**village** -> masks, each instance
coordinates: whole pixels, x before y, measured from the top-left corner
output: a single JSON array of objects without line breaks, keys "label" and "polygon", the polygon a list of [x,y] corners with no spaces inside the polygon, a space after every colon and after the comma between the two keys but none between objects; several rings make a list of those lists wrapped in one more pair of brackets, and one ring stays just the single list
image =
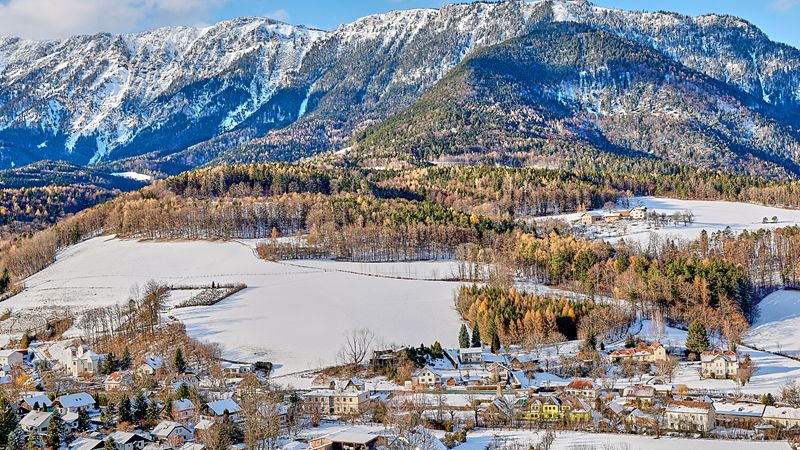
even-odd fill
[{"label": "village", "polygon": [[[99,354],[78,341],[23,342],[20,348],[0,349],[0,379],[5,397],[0,403],[0,432],[8,433],[7,448],[120,449],[180,449],[191,450],[229,448],[342,449],[406,448],[422,450],[456,448],[469,442],[470,436],[503,431],[506,437],[487,448],[549,448],[558,433],[578,432],[646,436],[752,441],[783,441],[795,446],[800,435],[800,385],[793,383],[774,393],[754,395],[732,390],[701,389],[672,382],[677,367],[690,367],[700,380],[728,381],[732,387],[746,384],[755,369],[745,351],[713,349],[704,330],[689,335],[685,345],[666,345],[627,334],[624,340],[610,344],[573,341],[533,349],[503,348],[496,341],[487,343],[464,325],[459,334],[460,348],[443,348],[437,343],[416,348],[377,348],[369,333],[353,333],[343,366],[272,378],[270,363],[236,363],[219,360],[214,364],[192,364],[197,360],[178,347],[169,354]],[[506,433],[527,432],[524,446]],[[693,354],[699,340],[708,350]]]}]

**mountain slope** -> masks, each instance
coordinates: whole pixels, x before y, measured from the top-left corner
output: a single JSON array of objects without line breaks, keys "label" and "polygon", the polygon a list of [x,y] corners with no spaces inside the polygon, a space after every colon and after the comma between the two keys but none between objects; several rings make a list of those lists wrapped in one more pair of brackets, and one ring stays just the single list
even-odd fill
[{"label": "mountain slope", "polygon": [[415,105],[359,135],[349,157],[380,165],[402,160],[413,163],[428,161],[571,166],[579,163],[597,150],[617,155],[655,158],[707,167],[723,168],[784,178],[800,173],[795,157],[800,153],[800,137],[789,125],[781,121],[775,107],[758,98],[692,70],[647,47],[585,25],[563,22],[544,26],[527,35],[475,53],[429,91]]},{"label": "mountain slope", "polygon": [[[735,17],[711,15],[694,18],[671,13],[627,12],[596,7],[583,0],[545,0],[529,3],[519,1],[447,5],[441,8],[398,11],[366,17],[328,33],[257,18],[231,20],[206,28],[168,28],[140,34],[80,36],[59,41],[38,42],[0,38],[0,169],[42,159],[61,159],[80,164],[108,162],[119,168],[143,167],[169,173],[208,163],[266,160],[293,160],[345,147],[355,133],[414,104],[426,91],[472,53],[558,22],[579,22],[638,43],[679,64],[760,100],[760,104],[771,106],[769,116],[794,129],[800,125],[800,50],[771,41],[753,25]],[[768,148],[771,153],[786,153],[786,149]]]}]

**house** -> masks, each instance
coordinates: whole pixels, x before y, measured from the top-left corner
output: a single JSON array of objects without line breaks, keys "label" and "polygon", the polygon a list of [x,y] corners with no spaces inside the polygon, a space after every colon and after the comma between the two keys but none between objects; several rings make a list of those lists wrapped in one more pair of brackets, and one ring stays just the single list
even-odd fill
[{"label": "house", "polygon": [[69,450],[92,450],[103,449],[104,445],[104,441],[98,439],[86,437],[79,437],[73,441],[70,445]]},{"label": "house", "polygon": [[480,413],[480,416],[485,424],[491,427],[507,425],[509,424],[514,415],[514,409],[509,400],[499,393],[490,403],[485,405]]},{"label": "house", "polygon": [[131,387],[134,383],[133,373],[130,371],[118,371],[110,374],[106,377],[104,381],[104,385],[105,389],[110,391],[117,390],[125,389]]},{"label": "house", "polygon": [[634,348],[628,348],[611,351],[609,355],[609,360],[612,362],[619,362],[624,360],[628,360],[636,362],[646,362],[653,363],[667,360],[667,353],[664,347],[659,342],[654,342],[649,344],[641,343]]},{"label": "house", "polygon": [[195,416],[195,405],[190,399],[182,399],[180,400],[173,400],[171,406],[172,418],[176,421],[183,424],[189,424]]},{"label": "house", "polygon": [[309,441],[309,450],[374,450],[377,446],[380,436],[372,434],[349,431],[345,430],[316,438]]},{"label": "house", "polygon": [[433,389],[442,385],[442,378],[440,372],[427,366],[425,366],[412,375],[412,381],[414,385],[426,387],[430,389]]},{"label": "house", "polygon": [[463,365],[474,364],[481,364],[483,361],[483,349],[480,347],[476,347],[472,348],[459,348],[458,354],[459,364]]},{"label": "house", "polygon": [[185,385],[190,388],[196,389],[198,387],[199,381],[195,375],[191,374],[184,373],[182,374],[177,374],[169,377],[165,380],[165,384],[171,386],[175,390],[180,389],[181,385]]},{"label": "house", "polygon": [[642,220],[646,219],[647,207],[640,205],[631,209],[629,215],[632,220]]},{"label": "house", "polygon": [[5,350],[0,350],[0,367],[4,367],[7,366],[13,368],[18,368],[23,366],[25,362],[25,358],[27,354],[27,350],[11,349]]},{"label": "house", "polygon": [[602,219],[602,215],[592,212],[586,212],[579,217],[578,222],[583,225],[591,225],[598,222]]},{"label": "house", "polygon": [[741,402],[720,402],[713,403],[715,414],[715,424],[722,427],[731,428],[751,429],[756,425],[761,422],[766,406],[762,404],[758,404]]},{"label": "house", "polygon": [[137,369],[137,374],[141,376],[154,376],[163,366],[163,362],[161,358],[156,356],[146,358],[144,362]]},{"label": "house", "polygon": [[538,357],[533,354],[519,354],[512,357],[509,363],[512,369],[517,370],[522,370],[529,371],[534,370],[538,367],[539,363]]},{"label": "house", "polygon": [[336,383],[335,388],[342,391],[346,391],[355,392],[364,390],[365,386],[365,382],[359,378],[354,377],[349,379],[341,381]]},{"label": "house", "polygon": [[387,370],[395,370],[399,363],[399,357],[396,351],[389,349],[385,350],[378,350],[374,351],[372,357],[369,362],[370,368],[375,372],[383,372]]},{"label": "house", "polygon": [[139,434],[127,432],[117,431],[108,436],[112,439],[116,446],[116,450],[139,450],[144,448],[151,440]]},{"label": "house", "polygon": [[569,395],[557,395],[548,395],[532,396],[526,399],[519,415],[519,419],[540,422],[545,421],[586,421],[591,418],[590,407],[586,402],[577,396]]},{"label": "house", "polygon": [[635,386],[629,386],[623,389],[623,396],[627,404],[634,405],[652,405],[654,402],[656,394],[656,390],[653,386],[645,385],[639,385]]},{"label": "house", "polygon": [[156,440],[161,443],[167,444],[173,447],[176,447],[181,445],[187,441],[192,439],[193,435],[191,431],[179,423],[171,421],[162,421],[150,432]]},{"label": "house", "polygon": [[369,399],[368,393],[361,391],[343,391],[324,389],[307,392],[304,396],[304,407],[307,412],[317,412],[326,415],[339,415],[356,414],[363,411]]},{"label": "house", "polygon": [[594,400],[598,394],[599,387],[593,380],[584,378],[575,378],[566,386],[565,390],[567,394],[574,395],[586,399]]},{"label": "house", "polygon": [[321,373],[312,380],[311,387],[312,390],[319,389],[335,389],[335,379],[327,374]]},{"label": "house", "polygon": [[231,398],[226,399],[210,402],[205,405],[202,409],[202,414],[206,417],[216,422],[221,422],[227,412],[227,414],[233,422],[241,422],[241,407]]},{"label": "house", "polygon": [[22,429],[29,433],[34,433],[40,435],[44,435],[46,434],[53,412],[31,411],[20,420],[19,425]]},{"label": "house", "polygon": [[617,212],[610,212],[603,214],[603,220],[606,222],[614,222],[619,221],[623,217],[621,213]]},{"label": "house", "polygon": [[624,419],[625,423],[632,429],[637,431],[654,429],[658,424],[658,419],[653,415],[645,412],[638,408],[634,408]]},{"label": "house", "polygon": [[44,394],[40,394],[40,395],[25,397],[20,400],[19,405],[21,410],[25,412],[36,411],[45,411],[49,409],[53,406],[53,403],[48,396]]},{"label": "house", "polygon": [[762,416],[765,423],[784,428],[793,428],[800,427],[800,408],[773,406],[766,406]]},{"label": "house", "polygon": [[82,375],[92,375],[99,371],[101,365],[105,359],[105,355],[100,355],[90,350],[87,345],[82,345],[67,349],[69,353],[65,361],[62,357],[62,362],[67,368],[70,373],[73,377],[78,377]]},{"label": "house", "polygon": [[94,409],[96,403],[94,398],[90,394],[83,392],[80,393],[64,395],[56,399],[55,403],[62,414],[69,412],[74,412],[76,413],[81,410],[87,411],[93,409]]},{"label": "house", "polygon": [[715,412],[713,403],[709,402],[693,401],[671,401],[667,406],[665,413],[667,428],[675,431],[706,432],[712,429],[715,424]]},{"label": "house", "polygon": [[736,352],[728,351],[706,351],[701,354],[701,375],[703,378],[736,379],[739,367],[738,356]]}]

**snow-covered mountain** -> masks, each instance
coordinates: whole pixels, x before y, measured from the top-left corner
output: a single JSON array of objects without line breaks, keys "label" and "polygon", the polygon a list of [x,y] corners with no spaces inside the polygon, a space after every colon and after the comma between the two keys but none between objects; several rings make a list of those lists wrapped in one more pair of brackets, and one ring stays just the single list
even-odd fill
[{"label": "snow-covered mountain", "polygon": [[212,160],[239,161],[266,159],[291,160],[346,146],[353,133],[408,107],[474,51],[521,36],[552,22],[577,21],[651,47],[684,66],[761,99],[771,116],[795,128],[800,122],[800,50],[772,41],[753,25],[735,17],[711,15],[694,18],[671,13],[627,12],[596,7],[583,0],[546,0],[530,3],[519,1],[447,5],[439,9],[404,10],[366,17],[327,33],[263,19],[239,19],[204,28],[168,28],[140,34],[80,36],[58,41],[36,42],[10,38],[0,39],[0,168],[43,159],[63,159],[83,164],[148,154],[144,159],[183,168]]}]

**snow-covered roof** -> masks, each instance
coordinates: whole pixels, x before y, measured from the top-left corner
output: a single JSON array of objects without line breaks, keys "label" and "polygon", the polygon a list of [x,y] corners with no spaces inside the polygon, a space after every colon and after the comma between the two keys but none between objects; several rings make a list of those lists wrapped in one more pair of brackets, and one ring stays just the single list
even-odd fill
[{"label": "snow-covered roof", "polygon": [[214,426],[215,422],[212,421],[207,419],[201,419],[195,426],[195,430],[207,430]]},{"label": "snow-covered roof", "polygon": [[143,436],[136,433],[125,432],[121,431],[117,431],[108,436],[118,445],[132,442],[145,441],[151,441]]},{"label": "snow-covered roof", "polygon": [[155,356],[154,357],[150,357],[146,358],[144,364],[152,368],[153,369],[157,369],[161,368],[163,364],[162,359],[162,358]]},{"label": "snow-covered roof", "polygon": [[224,415],[225,411],[231,414],[237,413],[241,410],[240,406],[232,399],[231,398],[211,402],[206,405],[216,416],[220,416]]},{"label": "snow-covered roof", "polygon": [[800,408],[785,407],[771,406],[766,406],[763,415],[764,419],[787,419],[800,420]]},{"label": "snow-covered roof", "polygon": [[21,403],[25,403],[27,405],[32,408],[43,407],[51,407],[53,403],[49,397],[43,393],[39,395],[25,397],[21,399]]},{"label": "snow-covered roof", "polygon": [[202,444],[194,442],[190,442],[183,445],[179,450],[202,450],[206,449],[206,446]]},{"label": "snow-covered roof", "polygon": [[38,428],[42,426],[50,417],[54,413],[50,412],[31,411],[23,417],[20,421],[20,425],[24,427]]},{"label": "snow-covered roof", "polygon": [[151,433],[159,438],[164,439],[168,438],[173,431],[178,428],[184,428],[181,424],[171,421],[162,421],[153,429]]},{"label": "snow-covered roof", "polygon": [[188,399],[184,399],[180,400],[173,400],[172,405],[173,410],[178,411],[182,411],[193,410],[195,407],[194,403]]},{"label": "snow-covered roof", "polygon": [[92,450],[103,447],[103,441],[97,439],[86,437],[80,437],[73,441],[70,446],[70,450]]},{"label": "snow-covered roof", "polygon": [[56,400],[62,407],[67,408],[75,408],[90,407],[94,405],[95,401],[93,397],[89,394],[84,392],[80,392],[82,393],[71,394],[60,396]]},{"label": "snow-covered roof", "polygon": [[765,405],[739,402],[729,403],[731,402],[713,402],[714,407],[716,414],[723,414],[740,416],[761,417],[765,410]]},{"label": "snow-covered roof", "polygon": [[336,442],[364,445],[379,438],[380,436],[374,434],[357,432],[345,430],[340,432],[333,433],[325,436],[323,438]]},{"label": "snow-covered roof", "polygon": [[710,362],[718,358],[722,358],[728,361],[734,362],[737,361],[737,355],[735,352],[727,351],[706,351],[701,354],[701,362]]},{"label": "snow-covered roof", "polygon": [[707,402],[685,401],[675,401],[669,403],[666,409],[666,413],[677,413],[702,414],[706,414],[713,410],[713,404]]}]

